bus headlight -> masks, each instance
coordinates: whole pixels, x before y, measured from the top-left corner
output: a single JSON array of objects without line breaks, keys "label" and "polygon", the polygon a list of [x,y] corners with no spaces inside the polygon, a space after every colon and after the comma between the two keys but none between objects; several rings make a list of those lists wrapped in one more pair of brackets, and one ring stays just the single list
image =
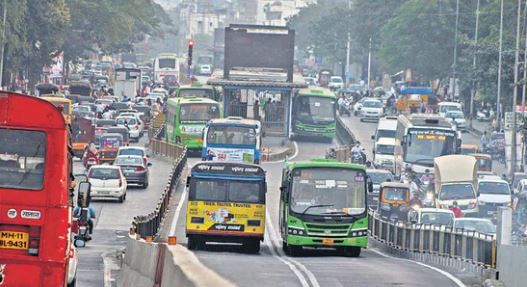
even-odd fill
[{"label": "bus headlight", "polygon": [[294,235],[299,236],[303,236],[307,235],[305,231],[303,229],[295,228],[288,228],[288,233]]},{"label": "bus headlight", "polygon": [[368,233],[367,229],[362,229],[364,230],[354,230],[349,232],[348,237],[360,237],[367,236],[368,234]]}]

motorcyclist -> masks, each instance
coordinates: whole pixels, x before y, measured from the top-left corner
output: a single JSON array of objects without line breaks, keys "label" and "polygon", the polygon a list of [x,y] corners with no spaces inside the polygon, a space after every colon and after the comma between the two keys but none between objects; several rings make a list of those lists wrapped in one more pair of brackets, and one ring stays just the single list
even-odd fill
[{"label": "motorcyclist", "polygon": [[429,169],[425,169],[425,173],[422,175],[420,179],[421,183],[430,182],[434,180],[434,178],[433,174],[431,174]]},{"label": "motorcyclist", "polygon": [[364,153],[364,149],[361,145],[359,141],[357,141],[355,146],[351,149],[351,151],[353,158],[360,158],[361,161],[364,161],[365,159]]},{"label": "motorcyclist", "polygon": [[99,158],[97,149],[94,143],[92,142],[85,147],[83,158],[83,163],[85,167],[87,167],[88,161],[88,160],[92,158],[95,160],[96,164],[99,164]]},{"label": "motorcyclist", "polygon": [[[91,235],[93,232],[93,219],[97,218],[96,217],[96,214],[95,209],[91,206],[87,206],[89,207],[84,208],[88,210],[88,219],[87,217],[88,233]],[[73,211],[73,216],[74,218],[78,218],[81,216],[82,208],[78,206],[76,206]],[[90,239],[91,239],[91,237],[87,238]]]},{"label": "motorcyclist", "polygon": [[408,203],[408,206],[412,208],[413,207],[417,207],[422,208],[424,206],[423,203],[419,197],[419,195],[418,193],[414,193],[412,197]]}]

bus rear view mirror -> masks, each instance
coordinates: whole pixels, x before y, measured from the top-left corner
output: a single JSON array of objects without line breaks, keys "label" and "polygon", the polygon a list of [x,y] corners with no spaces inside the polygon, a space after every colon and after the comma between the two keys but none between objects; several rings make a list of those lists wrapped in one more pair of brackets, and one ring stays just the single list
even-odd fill
[{"label": "bus rear view mirror", "polygon": [[371,193],[373,192],[373,183],[372,181],[368,181],[367,184],[368,192]]},{"label": "bus rear view mirror", "polygon": [[77,205],[80,207],[84,208],[89,206],[90,200],[91,187],[91,183],[87,182],[80,182],[79,185],[78,190]]}]

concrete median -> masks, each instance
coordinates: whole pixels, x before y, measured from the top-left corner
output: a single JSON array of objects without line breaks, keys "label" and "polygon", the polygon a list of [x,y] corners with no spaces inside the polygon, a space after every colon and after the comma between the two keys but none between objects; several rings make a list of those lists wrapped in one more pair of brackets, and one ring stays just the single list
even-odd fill
[{"label": "concrete median", "polygon": [[126,253],[125,254],[121,271],[121,275],[118,282],[118,286],[126,287],[129,286],[154,286],[158,259],[159,255],[159,244],[148,243],[142,240],[137,240],[131,236],[130,236],[127,243]]}]

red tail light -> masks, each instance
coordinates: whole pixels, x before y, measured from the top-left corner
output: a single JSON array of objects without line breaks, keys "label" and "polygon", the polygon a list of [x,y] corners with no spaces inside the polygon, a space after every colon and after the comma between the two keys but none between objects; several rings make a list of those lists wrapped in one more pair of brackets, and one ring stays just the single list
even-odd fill
[{"label": "red tail light", "polygon": [[31,255],[35,255],[35,256],[39,254],[40,236],[40,227],[38,226],[30,226],[29,229],[29,244],[28,253]]},{"label": "red tail light", "polygon": [[145,169],[143,167],[139,166],[140,167],[136,167],[136,171],[144,171]]}]

